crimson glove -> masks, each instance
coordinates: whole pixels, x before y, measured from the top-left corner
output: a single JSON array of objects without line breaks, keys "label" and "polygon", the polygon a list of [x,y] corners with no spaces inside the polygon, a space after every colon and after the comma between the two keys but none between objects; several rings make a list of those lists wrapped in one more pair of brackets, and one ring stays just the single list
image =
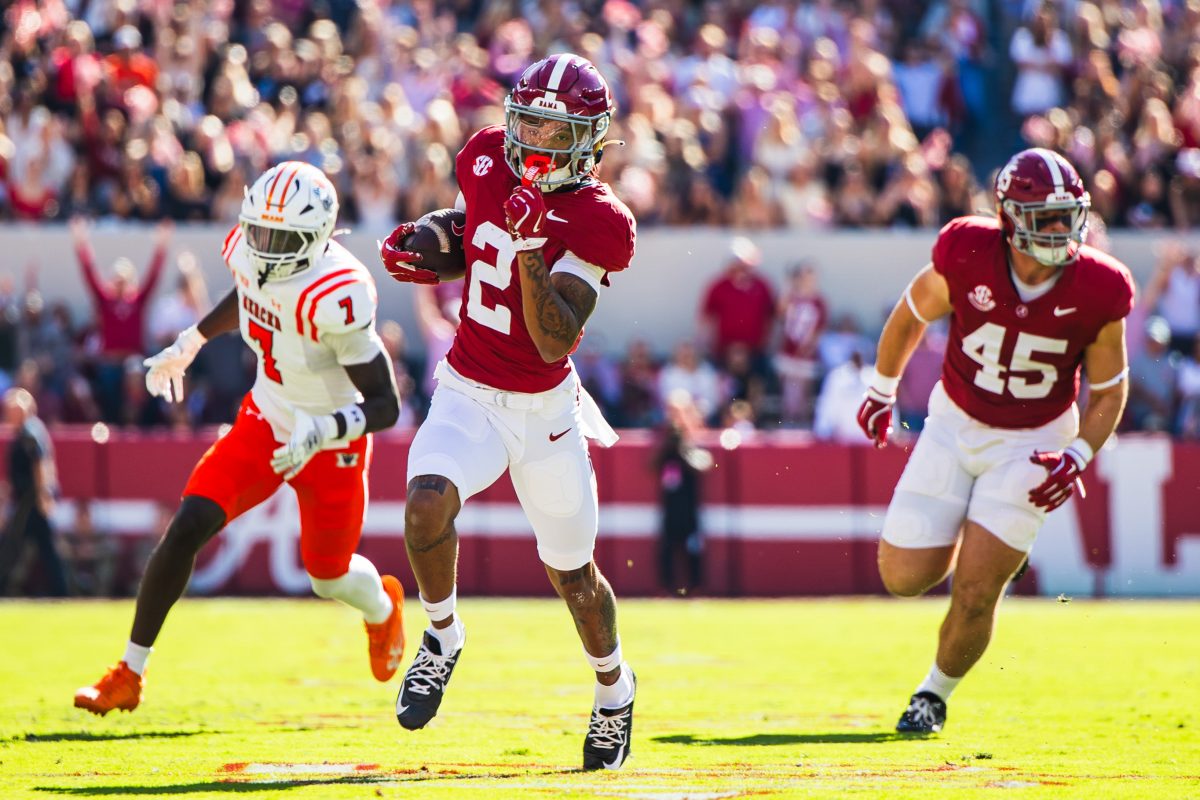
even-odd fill
[{"label": "crimson glove", "polygon": [[1086,467],[1089,459],[1072,445],[1061,451],[1035,451],[1029,460],[1034,464],[1044,467],[1049,473],[1045,481],[1029,492],[1029,499],[1032,504],[1050,511],[1062,505],[1078,487],[1081,497],[1086,496],[1080,475]]},{"label": "crimson glove", "polygon": [[405,250],[403,243],[406,237],[413,232],[416,225],[412,222],[405,222],[395,229],[380,246],[380,257],[389,274],[397,281],[428,285],[440,283],[436,272],[416,266],[423,258],[420,253]]},{"label": "crimson glove", "polygon": [[517,186],[503,205],[509,230],[518,251],[537,249],[543,246],[547,240],[539,235],[542,231],[547,210],[541,190],[527,186]]},{"label": "crimson glove", "polygon": [[857,421],[867,437],[873,440],[877,448],[886,447],[888,435],[892,432],[892,410],[896,401],[896,394],[887,395],[869,386],[857,415]]}]

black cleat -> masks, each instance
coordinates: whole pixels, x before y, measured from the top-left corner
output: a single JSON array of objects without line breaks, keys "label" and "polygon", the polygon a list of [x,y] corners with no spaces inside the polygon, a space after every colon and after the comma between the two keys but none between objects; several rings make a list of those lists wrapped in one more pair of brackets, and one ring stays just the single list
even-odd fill
[{"label": "black cleat", "polygon": [[416,730],[424,727],[436,714],[442,700],[447,683],[462,651],[461,647],[451,656],[442,656],[440,641],[426,630],[415,658],[406,673],[396,703],[396,716],[400,725],[409,730]]},{"label": "black cleat", "polygon": [[[583,770],[619,769],[630,755],[634,698],[625,706],[615,709],[593,708],[583,749]],[[636,675],[630,670],[636,696]],[[629,669],[628,665],[622,665],[622,669]]]},{"label": "black cleat", "polygon": [[942,731],[947,715],[947,707],[945,701],[932,692],[924,691],[913,695],[907,708],[896,725],[896,731],[903,733],[936,733]]}]

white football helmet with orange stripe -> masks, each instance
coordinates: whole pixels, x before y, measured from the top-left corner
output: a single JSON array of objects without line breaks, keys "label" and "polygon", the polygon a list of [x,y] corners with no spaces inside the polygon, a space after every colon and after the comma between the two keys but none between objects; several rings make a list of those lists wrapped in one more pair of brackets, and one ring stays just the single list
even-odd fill
[{"label": "white football helmet with orange stripe", "polygon": [[296,161],[286,161],[268,169],[246,190],[239,217],[250,259],[258,275],[260,286],[267,281],[285,279],[309,267],[315,258],[323,252],[334,230],[339,206],[335,187],[321,170],[309,164]]}]

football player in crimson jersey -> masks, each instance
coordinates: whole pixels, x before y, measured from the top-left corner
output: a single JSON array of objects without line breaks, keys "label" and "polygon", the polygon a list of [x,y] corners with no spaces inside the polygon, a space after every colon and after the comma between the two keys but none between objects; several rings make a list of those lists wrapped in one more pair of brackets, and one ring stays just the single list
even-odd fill
[{"label": "football player in crimson jersey", "polygon": [[[614,109],[608,84],[589,60],[561,53],[531,64],[505,102],[506,125],[478,130],[457,156],[456,171],[466,223],[464,239],[467,267],[458,329],[450,351],[436,371],[438,382],[428,417],[417,433],[409,453],[405,543],[430,623],[395,704],[398,721],[407,729],[421,729],[436,713],[463,647],[465,630],[457,615],[455,578],[458,544],[453,522],[464,502],[508,472],[535,534],[539,555],[555,588],[567,604],[596,679],[595,697],[584,748],[584,769],[619,768],[629,753],[635,678],[624,660],[617,632],[614,593],[592,559],[598,521],[597,486],[588,455],[587,437],[609,445],[617,439],[579,383],[570,359],[609,275],[627,269],[634,252],[635,223],[628,209],[596,175]],[[381,259],[396,280],[422,283],[437,282],[436,274],[420,267],[420,255],[402,250],[413,224],[405,223],[382,244]]]},{"label": "football player in crimson jersey", "polygon": [[[995,188],[999,218],[963,217],[946,224],[933,247],[932,262],[917,274],[898,301],[880,336],[875,376],[857,416],[864,431],[880,448],[886,444],[900,376],[928,323],[950,314],[950,334],[941,380],[931,395],[926,423],[894,492],[883,526],[877,561],[883,582],[894,595],[922,595],[954,571],[949,610],[940,630],[936,659],[896,726],[900,732],[939,732],[951,692],[987,648],[1003,589],[1028,556],[1046,513],[1068,500],[1094,456],[1115,429],[1127,398],[1125,320],[1132,307],[1134,291],[1128,269],[1115,259],[1084,244],[1090,200],[1074,167],[1049,149],[1029,149],[1016,154],[998,174]],[[1091,388],[1081,421],[1076,405],[1081,364]]]},{"label": "football player in crimson jersey", "polygon": [[285,162],[266,171],[245,194],[238,225],[226,237],[222,254],[234,280],[234,288],[197,324],[180,333],[175,343],[146,361],[148,391],[169,401],[181,402],[184,373],[206,340],[237,329],[258,357],[257,378],[230,431],[219,439],[193,469],[176,513],[148,561],[138,593],[133,626],[123,659],[97,683],[76,692],[75,705],[101,715],[116,708],[130,712],[140,703],[146,660],[170,609],[186,588],[198,551],[231,520],[269,498],[285,481],[295,490],[300,506],[300,557],[317,595],[339,600],[363,612],[371,669],[376,679],[386,681],[396,672],[403,654],[402,589],[395,576],[380,576],[372,563],[356,553],[366,507],[367,471],[371,455],[371,432],[393,426],[399,414],[398,397],[390,361],[374,328],[376,298],[372,276],[355,257],[331,238],[339,209],[335,189],[320,169],[300,162]]}]

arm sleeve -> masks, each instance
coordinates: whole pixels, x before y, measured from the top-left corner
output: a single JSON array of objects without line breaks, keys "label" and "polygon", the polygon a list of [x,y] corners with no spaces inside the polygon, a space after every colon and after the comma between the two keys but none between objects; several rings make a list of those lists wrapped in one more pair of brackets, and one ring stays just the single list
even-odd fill
[{"label": "arm sleeve", "polygon": [[566,251],[552,267],[551,274],[562,272],[579,278],[589,285],[599,295],[603,279],[607,273],[606,269],[584,261],[570,251]]}]

